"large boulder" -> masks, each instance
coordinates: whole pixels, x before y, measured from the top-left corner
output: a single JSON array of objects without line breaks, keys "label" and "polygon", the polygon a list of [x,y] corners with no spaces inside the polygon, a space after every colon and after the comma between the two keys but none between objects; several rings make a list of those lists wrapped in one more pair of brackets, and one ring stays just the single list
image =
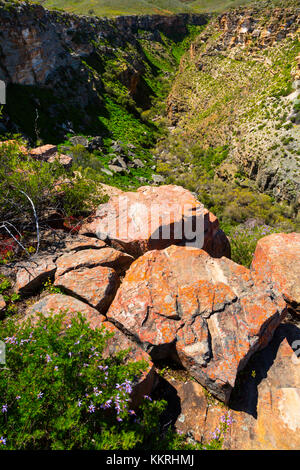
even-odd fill
[{"label": "large boulder", "polygon": [[267,236],[259,240],[255,251],[251,267],[252,275],[256,278],[257,282],[267,279],[274,284],[283,295],[291,308],[300,315],[300,233],[280,233]]},{"label": "large boulder", "polygon": [[76,252],[77,253],[72,252],[65,254],[56,260],[57,269],[56,276],[60,276],[72,270],[83,268],[92,268],[98,266],[103,266],[110,267],[116,270],[117,273],[122,273],[129,267],[133,260],[133,258],[129,255],[116,250],[110,247],[105,247],[101,249],[86,249]]},{"label": "large boulder", "polygon": [[104,327],[108,332],[113,333],[113,337],[108,339],[103,354],[105,358],[121,351],[128,350],[126,361],[145,361],[147,364],[146,368],[134,384],[131,398],[133,408],[137,407],[141,402],[144,395],[148,395],[151,393],[155,376],[155,371],[154,366],[149,355],[135,343],[119,330],[95,309],[83,302],[70,296],[59,294],[52,294],[41,299],[33,305],[28,308],[26,314],[25,319],[31,317],[35,323],[39,315],[48,316],[64,312],[66,314],[65,319],[66,324],[79,312],[85,317],[93,329]]},{"label": "large boulder", "polygon": [[56,286],[64,289],[69,294],[79,298],[98,310],[98,311],[104,314],[112,301],[120,284],[119,278],[114,269],[101,266],[97,266],[89,269],[72,270],[56,278],[54,284]]},{"label": "large boulder", "polygon": [[92,220],[81,227],[80,233],[87,235],[96,235],[116,248],[121,249],[135,257],[139,256],[152,249],[162,249],[173,244],[193,245],[202,248],[213,256],[217,257],[226,256],[230,257],[230,246],[227,238],[224,233],[220,230],[218,220],[214,215],[204,208],[191,192],[179,186],[165,185],[159,187],[147,186],[141,187],[135,192],[125,192],[120,195],[112,196],[107,204],[99,206],[96,216]]},{"label": "large boulder", "polygon": [[252,354],[267,345],[274,331],[286,314],[285,301],[268,284],[255,285],[248,269],[238,265],[224,256],[220,259],[212,258],[204,251],[193,247],[180,247],[174,245],[163,250],[155,250],[147,253],[133,263],[127,273],[107,314],[107,318],[135,337],[154,360],[169,358],[178,359],[192,375],[222,401],[228,402],[238,371],[243,368]]}]

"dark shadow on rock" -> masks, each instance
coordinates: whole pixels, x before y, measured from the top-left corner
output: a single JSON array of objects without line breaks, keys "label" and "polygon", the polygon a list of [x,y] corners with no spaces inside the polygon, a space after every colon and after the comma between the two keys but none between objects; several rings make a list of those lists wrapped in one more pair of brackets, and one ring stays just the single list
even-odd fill
[{"label": "dark shadow on rock", "polygon": [[[238,374],[235,385],[230,398],[229,407],[237,411],[243,411],[257,418],[258,386],[268,375],[268,373],[276,358],[278,350],[283,340],[286,339],[291,348],[293,342],[300,339],[300,329],[292,323],[286,323],[280,325],[275,332],[273,338],[267,347],[256,353],[252,356],[243,370]],[[252,375],[255,370],[255,376]]]},{"label": "dark shadow on rock", "polygon": [[168,428],[174,426],[178,417],[181,413],[181,405],[180,398],[177,393],[177,391],[168,381],[161,377],[159,377],[157,386],[152,394],[153,399],[158,400],[166,400],[167,404],[166,408],[161,415],[160,420],[161,431],[166,432]]}]

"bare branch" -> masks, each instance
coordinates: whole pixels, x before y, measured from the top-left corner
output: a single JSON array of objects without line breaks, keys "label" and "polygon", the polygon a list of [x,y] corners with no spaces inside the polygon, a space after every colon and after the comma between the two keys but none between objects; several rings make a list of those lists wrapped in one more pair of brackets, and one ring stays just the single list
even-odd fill
[{"label": "bare branch", "polygon": [[40,240],[39,223],[38,218],[34,204],[32,200],[24,191],[20,190],[19,190],[21,193],[25,195],[31,204],[33,211],[34,216],[36,225],[37,239],[37,243],[36,254],[38,253],[40,244]]}]

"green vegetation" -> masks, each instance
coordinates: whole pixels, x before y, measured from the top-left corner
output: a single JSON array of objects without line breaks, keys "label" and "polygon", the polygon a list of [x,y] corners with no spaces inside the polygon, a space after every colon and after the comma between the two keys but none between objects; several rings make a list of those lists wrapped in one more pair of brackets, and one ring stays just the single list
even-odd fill
[{"label": "green vegetation", "polygon": [[46,317],[40,316],[34,323],[29,319],[21,324],[9,320],[0,324],[0,336],[6,343],[6,364],[0,371],[1,414],[0,419],[0,448],[11,450],[74,450],[78,449],[91,450],[121,450],[140,449],[144,450],[193,449],[221,449],[224,434],[231,423],[229,418],[225,416],[210,442],[206,446],[188,443],[186,436],[177,434],[170,428],[162,433],[160,426],[160,416],[166,405],[165,401],[154,401],[145,395],[139,408],[132,409],[131,398],[132,389],[147,366],[145,361],[134,362],[126,360],[129,351],[123,351],[107,357],[104,353],[107,341],[113,336],[103,328],[94,330],[90,328],[86,320],[81,314],[75,315],[70,319],[63,314]]},{"label": "green vegetation", "polygon": [[249,268],[251,264],[257,243],[259,239],[271,234],[280,231],[265,225],[250,227],[239,225],[239,226],[231,230],[229,238],[231,243],[231,254],[232,260],[239,264],[243,265]]},{"label": "green vegetation", "polygon": [[91,168],[82,168],[75,165],[67,171],[58,161],[54,163],[44,162],[33,158],[24,154],[19,144],[15,142],[4,144],[0,146],[0,156],[1,160],[0,173],[0,220],[8,220],[12,222],[20,215],[25,216],[32,212],[32,202],[38,216],[53,207],[67,215],[76,215],[90,209],[102,201],[103,197],[97,190],[98,173]]},{"label": "green vegetation", "polygon": [[1,311],[1,316],[3,317],[4,315],[8,317],[16,313],[18,309],[17,303],[20,299],[20,295],[13,292],[11,292],[11,281],[1,274],[0,275],[0,294],[2,295],[5,302],[6,303],[5,312]]},{"label": "green vegetation", "polygon": [[192,162],[196,167],[198,166],[205,170],[205,171],[209,177],[213,177],[215,173],[215,169],[228,157],[229,150],[227,145],[214,148],[203,149],[199,144],[195,144],[195,145],[191,147],[191,152],[193,156]]},{"label": "green vegetation", "polygon": [[67,169],[57,162],[51,163],[37,160],[25,154],[21,146],[22,140],[20,139],[7,144],[2,144],[0,148],[0,218],[2,222],[0,258],[2,262],[6,263],[13,258],[17,247],[21,248],[24,256],[30,255],[36,248],[30,240],[30,236],[36,229],[36,222],[38,218],[40,229],[46,224],[51,211],[55,213],[62,218],[71,216],[76,217],[89,213],[99,204],[106,201],[99,186],[101,182],[101,174],[95,169],[88,166],[84,167],[80,166],[74,162],[71,168]]},{"label": "green vegetation", "polygon": [[[75,78],[68,85],[68,91],[62,100],[63,91],[40,88],[35,86],[9,85],[7,92],[7,103],[5,111],[32,143],[38,144],[45,143],[59,144],[63,147],[70,147],[75,160],[79,158],[89,179],[102,182],[125,189],[138,187],[142,182],[151,181],[153,172],[154,160],[151,149],[164,132],[162,120],[153,123],[153,118],[158,115],[164,117],[166,100],[181,57],[203,27],[188,25],[186,35],[175,32],[168,36],[159,31],[155,39],[149,40],[148,31],[138,30],[138,47],[126,41],[121,47],[118,42],[114,48],[104,54],[102,49],[107,40],[90,40],[96,52],[81,62],[87,74],[97,85],[96,103],[84,109],[74,104],[78,84]],[[128,159],[139,158],[143,163],[143,167],[135,168],[121,174],[111,172],[108,167],[114,153],[112,146],[115,141],[120,141],[128,154],[134,154]],[[73,147],[68,140],[73,134],[80,135],[100,135],[104,137],[103,148],[92,153]],[[138,63],[143,75],[137,77],[137,83],[134,90],[130,90],[127,76],[135,76],[136,72],[132,64]],[[74,206],[81,179],[78,179],[75,192],[70,188],[65,198],[65,205]],[[91,166],[99,173],[94,176],[90,171]],[[68,126],[72,128],[72,133],[65,130]],[[130,152],[129,146],[135,146],[134,151]],[[80,191],[84,196],[83,185]]]}]

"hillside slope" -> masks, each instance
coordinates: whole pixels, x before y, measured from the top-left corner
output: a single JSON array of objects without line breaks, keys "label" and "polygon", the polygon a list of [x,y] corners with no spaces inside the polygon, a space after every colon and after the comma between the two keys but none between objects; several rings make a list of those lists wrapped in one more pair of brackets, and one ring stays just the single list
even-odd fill
[{"label": "hillside slope", "polygon": [[[297,35],[299,17],[297,9],[238,9],[214,19],[214,15],[200,14],[121,16],[112,19],[80,16],[46,10],[39,5],[2,1],[0,5],[1,49],[0,78],[7,83],[7,101],[0,124],[0,134],[5,139],[16,138],[10,134],[20,133],[30,146],[45,144],[59,144],[59,151],[73,155],[78,165],[86,171],[92,170],[98,181],[123,189],[164,182],[179,184],[197,193],[200,200],[219,217],[224,230],[253,217],[282,229],[293,229],[298,220],[299,167],[298,142],[298,104],[296,91],[292,87],[298,72],[295,59],[298,50]],[[273,103],[266,110],[261,100]],[[274,197],[289,204],[274,204]],[[277,20],[268,26],[270,17]],[[251,148],[252,137],[258,140]],[[75,150],[79,142],[81,150]],[[280,149],[285,146],[286,155]]]},{"label": "hillside slope", "polygon": [[259,189],[268,193],[279,200],[285,200],[299,204],[300,177],[300,134],[299,130],[300,118],[299,110],[300,96],[300,55],[299,30],[300,18],[298,9],[278,9],[269,10],[246,9],[229,12],[222,15],[208,26],[192,45],[189,51],[182,60],[181,66],[168,101],[169,117],[174,127],[166,141],[160,144],[159,153],[163,161],[168,162],[178,159],[178,145],[184,148],[186,161],[190,162],[199,155],[198,160],[202,158],[198,148],[207,149],[211,147],[226,146],[227,158],[219,161],[215,171],[222,180],[245,179],[246,175],[255,181]]}]

